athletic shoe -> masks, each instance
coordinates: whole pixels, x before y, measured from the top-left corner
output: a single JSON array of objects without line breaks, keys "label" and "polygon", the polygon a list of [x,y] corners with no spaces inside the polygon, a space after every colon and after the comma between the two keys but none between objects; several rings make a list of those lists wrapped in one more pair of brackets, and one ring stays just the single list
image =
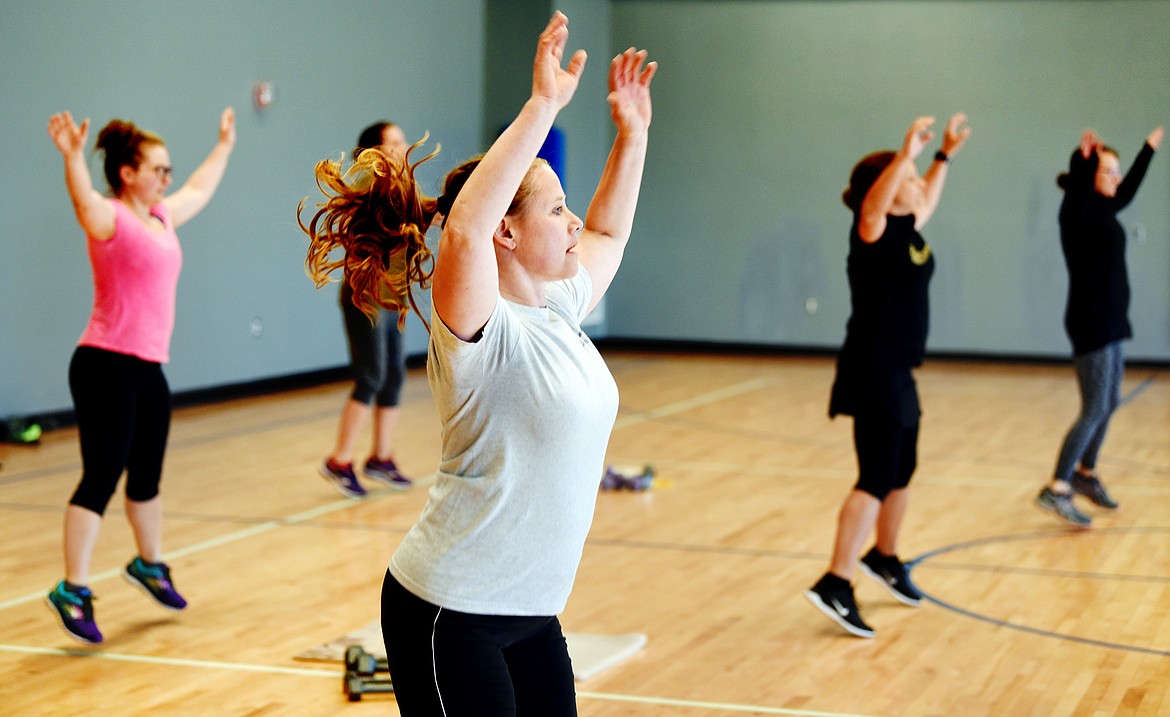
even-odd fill
[{"label": "athletic shoe", "polygon": [[187,605],[187,601],[176,591],[171,580],[169,567],[164,563],[148,563],[136,556],[126,567],[123,574],[127,581],[141,589],[163,607],[176,611],[184,609]]},{"label": "athletic shoe", "polygon": [[367,478],[381,482],[397,490],[406,490],[413,487],[413,482],[401,473],[392,459],[384,461],[372,457],[364,464],[363,473]]},{"label": "athletic shoe", "polygon": [[848,632],[858,637],[871,638],[875,635],[874,630],[862,620],[854,596],[852,586],[847,584],[844,588],[825,587],[827,575],[823,577],[810,589],[803,593],[809,601],[823,613]]},{"label": "athletic shoe", "polygon": [[894,598],[906,605],[915,607],[921,605],[922,595],[910,581],[904,564],[896,557],[882,555],[875,546],[861,559],[860,566],[862,572],[882,584]]},{"label": "athletic shoe", "polygon": [[74,591],[66,587],[65,581],[60,581],[46,597],[46,602],[53,610],[56,617],[68,635],[82,642],[91,644],[103,642],[103,637],[95,622],[92,603],[95,598],[86,586]]},{"label": "athletic shoe", "polygon": [[1070,484],[1074,492],[1086,497],[1097,506],[1111,510],[1119,507],[1118,503],[1111,498],[1097,476],[1086,476],[1074,471]]},{"label": "athletic shoe", "polygon": [[366,491],[359,483],[353,470],[352,463],[343,465],[328,459],[319,469],[322,476],[343,494],[353,498],[360,498],[366,496]]},{"label": "athletic shoe", "polygon": [[604,491],[628,490],[638,492],[647,490],[652,487],[654,478],[654,469],[648,465],[644,466],[620,468],[613,466],[607,466],[606,471],[602,479],[600,487]]},{"label": "athletic shoe", "polygon": [[1091,527],[1092,520],[1089,516],[1083,513],[1073,504],[1073,493],[1056,493],[1046,486],[1036,498],[1035,503],[1040,509],[1052,513],[1062,520],[1077,527]]}]

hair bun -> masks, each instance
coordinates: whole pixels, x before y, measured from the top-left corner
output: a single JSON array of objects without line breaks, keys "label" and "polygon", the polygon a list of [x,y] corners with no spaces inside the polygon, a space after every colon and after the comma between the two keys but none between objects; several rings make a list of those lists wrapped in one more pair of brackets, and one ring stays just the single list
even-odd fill
[{"label": "hair bun", "polygon": [[97,138],[95,147],[104,148],[114,145],[127,144],[130,138],[134,137],[138,133],[138,129],[133,122],[119,119],[113,119],[106,124],[100,131]]}]

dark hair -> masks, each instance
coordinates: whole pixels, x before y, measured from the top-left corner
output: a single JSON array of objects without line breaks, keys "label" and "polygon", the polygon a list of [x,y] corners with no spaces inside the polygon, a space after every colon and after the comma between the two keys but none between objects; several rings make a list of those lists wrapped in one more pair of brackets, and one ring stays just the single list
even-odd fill
[{"label": "dark hair", "polygon": [[142,150],[143,146],[153,144],[166,146],[161,137],[151,132],[140,129],[134,123],[114,118],[102,128],[97,137],[95,149],[104,153],[103,169],[108,185],[115,196],[122,192],[123,184],[120,174],[121,167],[130,166],[137,168],[143,159]]},{"label": "dark hair", "polygon": [[895,156],[895,151],[884,150],[872,153],[862,158],[855,166],[851,173],[849,185],[843,193],[842,200],[846,206],[855,213],[859,212],[862,204],[867,193],[887,166],[892,162]]},{"label": "dark hair", "polygon": [[1079,147],[1073,151],[1069,161],[1069,170],[1058,175],[1057,180],[1057,185],[1066,192],[1071,190],[1090,191],[1094,189],[1095,176],[1099,166],[1100,154],[1105,153],[1119,156],[1118,152],[1112,147],[1105,145],[1101,145],[1092,152],[1088,158],[1084,157]]},{"label": "dark hair", "polygon": [[[425,136],[409,148],[403,157],[391,157],[375,148],[364,151],[347,171],[341,171],[341,161],[323,160],[315,166],[316,183],[326,198],[307,226],[300,218],[307,198],[297,204],[297,222],[310,239],[305,263],[306,272],[319,289],[329,282],[334,271],[341,268],[354,294],[353,304],[373,320],[379,307],[398,312],[400,328],[404,323],[406,311],[413,309],[425,322],[411,294],[412,283],[427,289],[433,269],[432,255],[426,244],[425,235],[435,213],[436,200],[422,194],[415,177],[416,168],[436,155],[439,147],[417,162],[410,163],[410,154],[427,141]],[[339,247],[345,253],[339,258],[331,259],[330,254]]]},{"label": "dark hair", "polygon": [[[475,169],[482,160],[484,155],[479,155],[466,161],[449,172],[445,178],[442,196],[437,199],[437,210],[443,217],[443,226],[457,196]],[[534,169],[539,166],[549,166],[546,160],[540,158],[536,158],[524,176],[506,212],[506,216],[511,216],[523,210],[528,200],[535,192],[535,186],[532,179]]]},{"label": "dark hair", "polygon": [[385,120],[380,120],[364,129],[360,134],[352,154],[352,158],[356,159],[364,150],[379,146],[383,143],[383,136],[386,129],[397,126],[395,123]]}]

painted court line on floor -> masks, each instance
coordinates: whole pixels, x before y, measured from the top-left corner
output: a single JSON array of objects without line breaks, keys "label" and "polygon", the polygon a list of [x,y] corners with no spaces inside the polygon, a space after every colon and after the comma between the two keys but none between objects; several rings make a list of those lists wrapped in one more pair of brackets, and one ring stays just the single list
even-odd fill
[{"label": "painted court line on floor", "polygon": [[756,379],[702,394],[654,409],[640,411],[632,415],[617,419],[612,430],[616,430],[660,417],[677,413],[757,390],[772,383],[771,379]]},{"label": "painted court line on floor", "polygon": [[[198,553],[268,532],[277,528],[296,524],[352,507],[362,502],[354,499],[336,501],[283,517],[269,520],[254,526],[196,543],[164,554],[165,561]],[[48,591],[29,594],[8,600],[0,603],[0,611],[17,606],[43,599]],[[92,575],[90,582],[92,583],[120,575],[124,570],[120,567]]]},{"label": "painted court line on floor", "polygon": [[[337,680],[342,676],[338,668],[330,670],[274,666],[216,661],[119,654],[78,649],[73,650],[0,644],[0,652],[91,658],[133,663],[245,672],[289,675],[301,677],[319,677]],[[786,715],[794,717],[876,717],[873,715],[864,715],[739,704],[676,699],[659,697],[617,694],[587,691],[577,691],[578,698],[620,702],[715,710],[727,712],[779,715]]]}]

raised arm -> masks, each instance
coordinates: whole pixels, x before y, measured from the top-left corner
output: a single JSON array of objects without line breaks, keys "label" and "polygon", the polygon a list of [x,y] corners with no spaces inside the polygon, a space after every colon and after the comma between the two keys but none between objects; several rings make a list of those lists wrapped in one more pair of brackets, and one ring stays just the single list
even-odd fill
[{"label": "raised arm", "polygon": [[493,239],[524,177],[546,137],[559,110],[571,100],[586,61],[585,51],[579,49],[570,60],[567,70],[560,66],[568,36],[567,17],[556,11],[540,37],[534,63],[532,94],[515,120],[493,144],[460,191],[450,210],[442,236],[433,279],[432,298],[438,316],[454,335],[468,341],[480,331],[490,317],[499,295],[499,279]]},{"label": "raised arm", "polygon": [[589,306],[590,311],[600,301],[611,283],[621,262],[631,231],[645,163],[648,134],[652,113],[650,84],[658,65],[654,61],[643,67],[647,53],[629,48],[611,61],[608,101],[617,134],[601,178],[588,210],[578,249],[580,259],[592,278],[593,292]]},{"label": "raised arm", "polygon": [[1152,131],[1124,178],[1118,186],[1116,193],[1112,199],[1114,210],[1119,211],[1127,206],[1134,198],[1147,171],[1154,152],[1158,149],[1163,137],[1163,128],[1160,126]]},{"label": "raised arm", "polygon": [[912,123],[905,136],[902,147],[896,152],[894,158],[881,173],[867,193],[861,204],[859,222],[859,237],[866,243],[874,243],[884,234],[886,226],[886,218],[904,181],[914,170],[914,161],[921,152],[926,143],[933,139],[933,134],[929,129],[935,121],[933,117],[919,117]]},{"label": "raised arm", "polygon": [[949,119],[945,128],[940,151],[945,158],[935,158],[924,177],[926,184],[924,205],[915,213],[915,229],[921,229],[930,219],[937,207],[946,181],[950,161],[960,150],[971,133],[970,128],[961,126],[968,120],[964,113],[956,113]]},{"label": "raised arm", "polygon": [[217,143],[207,157],[178,190],[163,200],[170,211],[173,225],[178,228],[196,216],[211,200],[225,172],[236,138],[235,116],[234,109],[228,107],[222,112],[219,124],[219,137]]},{"label": "raised arm", "polygon": [[115,231],[115,211],[110,202],[94,189],[91,176],[83,153],[88,139],[89,119],[84,120],[79,127],[69,112],[65,111],[51,116],[48,125],[48,132],[55,145],[64,157],[65,179],[67,188],[79,223],[88,236],[101,240],[109,239]]}]

